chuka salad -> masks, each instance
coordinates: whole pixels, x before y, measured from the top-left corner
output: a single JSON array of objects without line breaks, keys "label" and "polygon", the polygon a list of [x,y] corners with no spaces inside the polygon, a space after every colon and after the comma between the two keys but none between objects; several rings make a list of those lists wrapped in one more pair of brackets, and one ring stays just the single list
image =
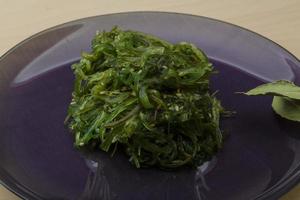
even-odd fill
[{"label": "chuka salad", "polygon": [[129,157],[129,161],[138,168],[143,167],[156,166],[162,168],[176,168],[184,165],[197,166],[210,159],[222,147],[222,136],[219,126],[219,118],[223,110],[219,102],[209,89],[209,79],[214,70],[212,65],[204,53],[192,44],[184,42],[173,44],[153,36],[135,31],[124,31],[116,27],[109,32],[97,33],[92,41],[91,52],[82,54],[80,62],[71,65],[75,76],[75,84],[71,102],[69,106],[67,121],[71,131],[74,135],[76,147],[90,146],[112,153],[118,148],[123,149]]}]

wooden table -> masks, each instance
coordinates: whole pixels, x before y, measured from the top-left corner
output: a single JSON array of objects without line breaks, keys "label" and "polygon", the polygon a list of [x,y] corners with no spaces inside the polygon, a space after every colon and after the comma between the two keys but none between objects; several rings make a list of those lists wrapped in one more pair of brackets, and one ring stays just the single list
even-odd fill
[{"label": "wooden table", "polygon": [[[58,24],[85,17],[117,12],[149,10],[166,11],[187,13],[206,16],[218,19],[242,26],[259,33],[269,38],[283,46],[299,58],[300,54],[300,0],[263,0],[259,1],[251,0],[230,0],[216,1],[186,0],[182,1],[176,0],[105,0],[87,0],[83,1],[75,0],[54,0],[48,1],[28,0],[24,1],[18,0],[0,0],[0,56],[16,44],[35,33]],[[280,200],[300,200],[300,184],[291,191]],[[17,200],[18,198],[0,185],[0,200]]]}]

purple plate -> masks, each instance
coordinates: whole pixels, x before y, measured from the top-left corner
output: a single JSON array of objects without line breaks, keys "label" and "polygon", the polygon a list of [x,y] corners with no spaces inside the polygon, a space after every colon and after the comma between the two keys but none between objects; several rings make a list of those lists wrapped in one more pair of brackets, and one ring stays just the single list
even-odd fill
[{"label": "purple plate", "polygon": [[[37,34],[24,41],[5,54],[0,60],[0,177],[1,183],[21,197],[29,200],[61,199],[72,200],[76,199],[127,200],[196,200],[205,199],[222,200],[275,199],[288,191],[300,180],[300,123],[290,122],[275,115],[271,108],[271,97],[250,97],[236,94],[237,91],[245,91],[265,82],[284,79],[300,84],[300,64],[299,60],[277,44],[255,33],[234,25],[203,17],[174,13],[152,12],[132,12],[99,16],[83,19],[60,25]],[[222,128],[228,135],[224,147],[212,161],[208,162],[196,169],[181,169],[173,171],[164,171],[156,169],[135,169],[127,160],[122,151],[112,158],[107,154],[100,152],[80,152],[73,148],[73,138],[63,123],[71,97],[74,77],[69,65],[78,60],[82,51],[89,51],[90,42],[96,31],[109,30],[115,25],[128,29],[137,30],[152,34],[174,43],[181,41],[192,42],[205,51],[219,72],[211,81],[212,90],[219,90],[218,96],[225,108],[238,112],[234,117],[222,119]]]}]

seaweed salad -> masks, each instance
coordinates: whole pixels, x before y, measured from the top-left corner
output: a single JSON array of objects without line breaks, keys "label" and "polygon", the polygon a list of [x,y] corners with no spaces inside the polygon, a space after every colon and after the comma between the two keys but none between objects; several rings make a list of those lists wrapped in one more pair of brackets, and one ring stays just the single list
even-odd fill
[{"label": "seaweed salad", "polygon": [[125,30],[115,27],[109,32],[100,32],[92,39],[91,52],[82,54],[80,61],[72,65],[75,78],[74,89],[68,111],[67,122],[71,131],[74,135],[76,147],[91,146],[112,153],[118,148],[122,148],[129,157],[129,161],[138,168],[143,167],[155,166],[161,168],[176,168],[184,165],[197,166],[212,158],[221,147],[223,139],[219,126],[219,118],[223,110],[219,102],[209,88],[209,79],[214,70],[206,55],[194,45],[186,42],[172,44],[157,37],[136,31]]}]

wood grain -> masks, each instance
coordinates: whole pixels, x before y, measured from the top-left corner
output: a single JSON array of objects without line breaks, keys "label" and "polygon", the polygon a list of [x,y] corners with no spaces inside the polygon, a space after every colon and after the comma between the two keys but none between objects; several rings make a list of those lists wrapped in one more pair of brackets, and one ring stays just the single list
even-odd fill
[{"label": "wood grain", "polygon": [[[290,0],[286,1],[280,0],[230,0],[218,1],[187,0],[183,1],[173,0],[112,0],[108,1],[102,0],[87,0],[83,1],[59,0],[53,0],[49,1],[41,0],[28,0],[24,1],[16,0],[0,0],[0,56],[15,45],[33,34],[58,24],[85,17],[110,13],[130,11],[153,10],[187,13],[206,16],[218,19],[242,26],[259,33],[271,39],[287,49],[299,58],[300,54],[300,0]],[[300,184],[281,199],[282,200],[300,200]],[[19,198],[0,186],[0,200],[17,200]]]}]

